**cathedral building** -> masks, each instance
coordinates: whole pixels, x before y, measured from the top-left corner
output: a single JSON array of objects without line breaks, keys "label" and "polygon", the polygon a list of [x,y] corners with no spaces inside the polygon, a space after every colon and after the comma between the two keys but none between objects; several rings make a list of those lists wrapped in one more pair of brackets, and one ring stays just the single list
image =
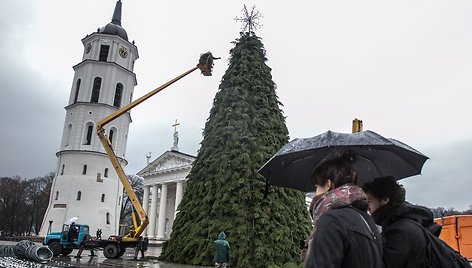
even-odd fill
[{"label": "cathedral building", "polygon": [[[96,133],[96,122],[132,101],[134,88],[137,83],[136,76],[133,71],[135,62],[139,57],[137,48],[134,43],[129,41],[127,33],[121,25],[122,2],[118,0],[114,10],[111,22],[82,39],[84,49],[82,59],[77,65],[73,66],[74,74],[69,100],[65,108],[66,112],[62,140],[57,156],[58,157],[56,175],[53,181],[49,204],[43,220],[40,235],[44,236],[51,231],[60,231],[63,224],[71,218],[75,218],[77,223],[89,225],[91,234],[95,234],[97,229],[101,229],[103,237],[118,234],[121,201],[123,190],[118,177]],[[131,122],[131,115],[127,113],[111,122],[105,128],[117,156],[123,167],[128,164],[125,158],[129,126]]]},{"label": "cathedral building", "polygon": [[[159,244],[168,239],[172,231],[173,223],[178,212],[178,207],[185,191],[187,178],[196,157],[179,151],[178,142],[178,133],[175,127],[174,132],[174,143],[170,150],[163,153],[153,161],[149,161],[151,157],[149,154],[147,166],[136,174],[144,178],[143,185],[144,189],[143,194],[143,207],[149,218],[149,223],[143,235],[147,236],[152,244]],[[177,122],[172,126],[177,127]]]}]

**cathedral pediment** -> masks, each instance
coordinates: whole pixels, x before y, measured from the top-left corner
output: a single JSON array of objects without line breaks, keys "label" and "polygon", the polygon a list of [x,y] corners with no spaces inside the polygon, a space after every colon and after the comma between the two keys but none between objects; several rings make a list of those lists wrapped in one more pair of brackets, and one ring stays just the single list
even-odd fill
[{"label": "cathedral pediment", "polygon": [[178,171],[183,170],[190,170],[195,157],[193,156],[176,151],[167,151],[153,161],[143,169],[136,174],[143,177],[155,176],[154,175],[165,173]]}]

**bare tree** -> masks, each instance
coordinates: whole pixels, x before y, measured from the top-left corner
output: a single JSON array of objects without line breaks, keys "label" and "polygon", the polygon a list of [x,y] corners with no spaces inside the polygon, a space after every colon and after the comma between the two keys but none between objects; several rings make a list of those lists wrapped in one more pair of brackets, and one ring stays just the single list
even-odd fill
[{"label": "bare tree", "polygon": [[452,207],[448,208],[440,207],[436,207],[438,208],[431,208],[431,212],[432,211],[435,218],[439,218],[444,217],[455,215],[472,215],[472,208],[470,208],[467,210],[463,211],[459,211]]},{"label": "bare tree", "polygon": [[28,233],[38,234],[41,226],[44,215],[48,205],[49,200],[49,196],[52,184],[53,179],[55,174],[52,172],[44,176],[39,177],[26,181],[26,191],[27,195],[26,202],[28,212],[29,222],[29,226]]},{"label": "bare tree", "polygon": [[50,173],[45,176],[28,180],[17,176],[0,178],[0,216],[0,230],[10,235],[14,235],[37,234],[39,230],[45,211],[48,205],[49,195],[50,190],[54,173]]},{"label": "bare tree", "polygon": [[[128,225],[132,224],[131,223],[131,214],[133,210],[133,207],[129,198],[125,190],[123,190],[123,195],[121,204],[120,223]],[[128,180],[130,183],[132,188],[138,199],[140,203],[142,203],[143,189],[143,178],[140,177],[136,175],[127,175]]]},{"label": "bare tree", "polygon": [[28,224],[23,217],[26,213],[26,208],[24,200],[24,188],[25,184],[23,179],[17,176],[11,177],[5,177],[0,179],[0,187],[1,191],[0,198],[0,212],[2,216],[0,220],[4,229],[8,234],[13,235],[20,235],[24,233]]}]

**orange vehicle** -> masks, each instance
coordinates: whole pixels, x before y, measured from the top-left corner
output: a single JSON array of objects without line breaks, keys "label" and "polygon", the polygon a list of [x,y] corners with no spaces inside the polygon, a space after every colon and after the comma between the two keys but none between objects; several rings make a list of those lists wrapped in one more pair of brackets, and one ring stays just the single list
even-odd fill
[{"label": "orange vehicle", "polygon": [[472,215],[454,215],[441,218],[437,218],[433,221],[442,226],[442,230],[440,236],[441,239],[458,252],[469,260],[472,260]]}]

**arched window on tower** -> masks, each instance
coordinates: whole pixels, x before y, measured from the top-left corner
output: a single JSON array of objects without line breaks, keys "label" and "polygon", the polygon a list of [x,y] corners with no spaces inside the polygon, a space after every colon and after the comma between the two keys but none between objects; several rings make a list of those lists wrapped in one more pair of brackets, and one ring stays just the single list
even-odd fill
[{"label": "arched window on tower", "polygon": [[110,213],[106,213],[106,224],[110,224]]},{"label": "arched window on tower", "polygon": [[64,174],[65,164],[62,165],[60,176],[61,175],[63,175]]},{"label": "arched window on tower", "polygon": [[76,89],[75,93],[74,102],[72,103],[76,103],[78,100],[79,93],[81,81],[81,79],[78,79],[76,83]]},{"label": "arched window on tower", "polygon": [[121,106],[121,104],[123,89],[123,84],[121,83],[117,83],[115,93],[114,99],[114,103],[113,105],[118,108],[122,107]]},{"label": "arched window on tower", "polygon": [[115,135],[116,137],[116,133],[117,131],[115,127],[114,127],[110,128],[110,129],[108,137],[112,145],[115,144],[116,139]]},{"label": "arched window on tower", "polygon": [[[127,144],[127,134],[125,134],[124,140],[124,144]],[[126,146],[124,149],[123,156],[127,155],[126,154]]]},{"label": "arched window on tower", "polygon": [[101,197],[101,202],[105,202],[105,194],[102,194]]},{"label": "arched window on tower", "polygon": [[78,191],[77,194],[77,199],[78,201],[81,200],[81,191]]},{"label": "arched window on tower", "polygon": [[107,61],[110,46],[108,45],[101,45],[100,48],[99,61]]},{"label": "arched window on tower", "polygon": [[64,142],[64,146],[67,147],[69,145],[70,141],[70,137],[72,128],[72,124],[69,124],[67,128],[65,138],[64,136],[65,141]]},{"label": "arched window on tower", "polygon": [[94,103],[98,103],[100,94],[100,91],[102,79],[100,77],[96,77],[94,80],[92,92],[91,98],[90,102]]},{"label": "arched window on tower", "polygon": [[108,177],[108,168],[105,168],[104,173],[104,177]]},{"label": "arched window on tower", "polygon": [[83,168],[82,174],[85,175],[87,172],[87,165],[84,165]]},{"label": "arched window on tower", "polygon": [[92,138],[93,130],[94,127],[92,122],[88,122],[86,125],[85,130],[86,131],[84,136],[83,145],[90,145],[91,143]]},{"label": "arched window on tower", "polygon": [[55,200],[58,200],[59,195],[59,191],[56,191],[55,198]]}]

